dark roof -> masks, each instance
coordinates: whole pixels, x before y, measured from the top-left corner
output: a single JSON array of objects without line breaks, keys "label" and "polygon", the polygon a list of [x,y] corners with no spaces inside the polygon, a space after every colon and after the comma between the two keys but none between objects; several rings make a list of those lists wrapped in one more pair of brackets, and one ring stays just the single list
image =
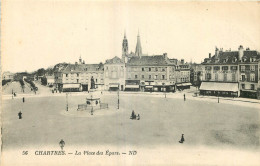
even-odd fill
[{"label": "dark roof", "polygon": [[127,64],[129,66],[158,66],[170,65],[174,65],[175,64],[171,63],[169,59],[163,55],[156,55],[152,56],[145,56],[137,57],[135,56],[130,59]]},{"label": "dark roof", "polygon": [[210,58],[205,58],[203,63],[201,64],[238,64],[238,62],[251,62],[250,59],[252,58],[256,59],[253,61],[255,61],[260,58],[260,56],[258,52],[257,51],[245,50],[243,54],[243,57],[241,57],[240,56],[241,60],[239,60],[239,52],[237,51],[224,51],[226,52],[220,51],[219,54],[218,58],[216,58],[216,55],[215,55]]},{"label": "dark roof", "polygon": [[105,64],[117,64],[124,63],[123,60],[116,56],[114,58],[106,60]]},{"label": "dark roof", "polygon": [[86,72],[101,71],[105,70],[104,69],[104,65],[101,63],[99,64],[69,64],[63,71],[64,73],[79,72],[85,71]]}]

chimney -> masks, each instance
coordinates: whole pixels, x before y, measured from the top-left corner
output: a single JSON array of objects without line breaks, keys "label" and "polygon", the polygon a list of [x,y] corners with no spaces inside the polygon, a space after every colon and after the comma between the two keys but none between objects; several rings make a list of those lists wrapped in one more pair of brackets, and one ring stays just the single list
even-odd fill
[{"label": "chimney", "polygon": [[211,53],[209,53],[209,58],[211,58]]},{"label": "chimney", "polygon": [[215,51],[215,57],[218,58],[219,54],[219,50],[216,46]]},{"label": "chimney", "polygon": [[243,56],[244,52],[243,46],[241,44],[238,49],[238,60],[241,60]]},{"label": "chimney", "polygon": [[163,53],[163,56],[166,60],[167,56],[167,53]]},{"label": "chimney", "polygon": [[181,59],[181,64],[184,64],[184,59]]}]

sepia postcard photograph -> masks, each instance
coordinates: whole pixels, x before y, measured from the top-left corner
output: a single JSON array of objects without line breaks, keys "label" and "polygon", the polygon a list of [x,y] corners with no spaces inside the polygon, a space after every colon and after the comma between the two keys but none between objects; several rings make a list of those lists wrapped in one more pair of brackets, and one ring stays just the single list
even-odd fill
[{"label": "sepia postcard photograph", "polygon": [[176,166],[260,166],[260,160],[260,1],[134,1],[130,0],[114,1],[62,0],[1,0],[1,100],[0,111],[1,137],[0,166],[7,166]]}]

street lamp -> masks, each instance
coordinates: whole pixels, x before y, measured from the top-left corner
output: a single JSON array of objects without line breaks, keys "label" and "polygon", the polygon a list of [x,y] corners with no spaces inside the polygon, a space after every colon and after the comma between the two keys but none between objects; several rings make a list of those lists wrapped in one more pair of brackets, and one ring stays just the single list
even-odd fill
[{"label": "street lamp", "polygon": [[118,91],[117,95],[118,93],[118,110],[119,108],[119,88]]},{"label": "street lamp", "polygon": [[66,111],[68,111],[68,93],[66,93]]}]

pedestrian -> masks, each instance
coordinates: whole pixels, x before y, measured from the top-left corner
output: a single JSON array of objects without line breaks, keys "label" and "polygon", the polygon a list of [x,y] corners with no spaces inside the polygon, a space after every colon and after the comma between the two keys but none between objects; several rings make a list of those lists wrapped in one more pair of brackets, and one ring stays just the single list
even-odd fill
[{"label": "pedestrian", "polygon": [[186,98],[184,93],[184,101],[186,101]]},{"label": "pedestrian", "polygon": [[102,92],[101,90],[101,94],[102,96]]},{"label": "pedestrian", "polygon": [[134,110],[133,110],[130,118],[132,119],[136,119],[136,116]]},{"label": "pedestrian", "polygon": [[18,114],[19,119],[22,119],[22,115],[21,110]]},{"label": "pedestrian", "polygon": [[23,96],[23,104],[25,102],[25,98]]},{"label": "pedestrian", "polygon": [[140,115],[138,113],[137,118],[137,120],[140,120]]},{"label": "pedestrian", "polygon": [[65,140],[64,142],[62,138],[61,141],[59,143],[60,146],[62,151],[63,151],[63,147],[65,146]]},{"label": "pedestrian", "polygon": [[179,142],[179,143],[183,143],[185,141],[184,138],[184,134],[182,134],[181,139]]}]

